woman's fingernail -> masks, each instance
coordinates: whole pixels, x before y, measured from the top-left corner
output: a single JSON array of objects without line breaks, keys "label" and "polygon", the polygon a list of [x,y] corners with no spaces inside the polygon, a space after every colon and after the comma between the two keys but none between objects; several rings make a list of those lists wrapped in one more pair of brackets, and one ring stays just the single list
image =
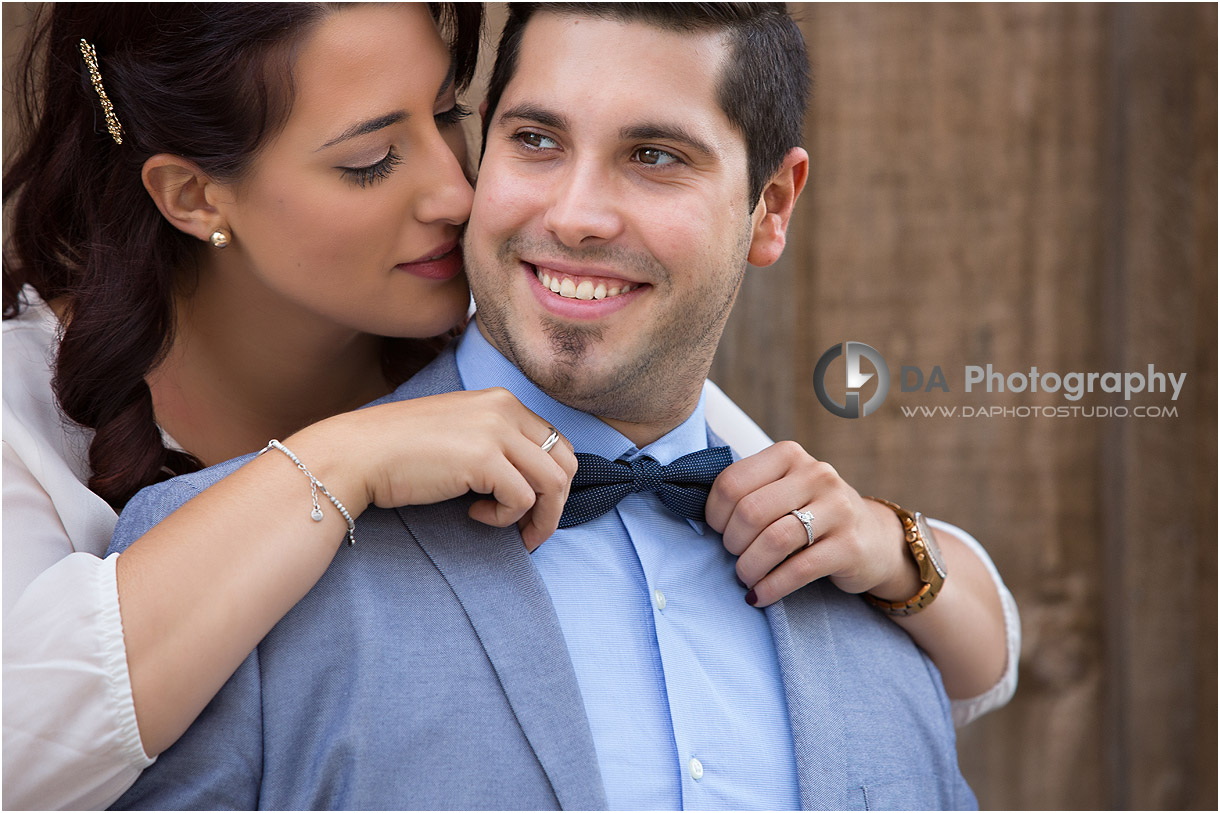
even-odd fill
[{"label": "woman's fingernail", "polygon": [[745,601],[752,606],[755,606],[757,602],[757,598],[756,593],[752,588],[745,596]]},{"label": "woman's fingernail", "polygon": [[741,588],[746,589],[747,585],[741,580],[739,576],[735,576],[737,582]]}]

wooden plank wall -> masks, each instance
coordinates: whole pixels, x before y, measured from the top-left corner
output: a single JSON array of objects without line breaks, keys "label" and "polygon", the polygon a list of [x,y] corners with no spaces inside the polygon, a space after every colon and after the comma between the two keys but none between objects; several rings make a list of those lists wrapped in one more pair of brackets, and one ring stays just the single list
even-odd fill
[{"label": "wooden plank wall", "polygon": [[[1011,704],[959,733],[960,763],[984,807],[1026,809],[1216,809],[1216,608],[1217,22],[1215,5],[794,5],[809,44],[816,79],[806,136],[813,169],[780,265],[750,271],[712,376],[776,437],[796,438],[865,493],[880,493],[958,523],[986,543],[1021,606],[1024,631],[1019,691]],[[1188,373],[1180,399],[1138,395],[1129,404],[1177,406],[1177,418],[991,418],[903,417],[900,406],[1069,405],[1057,395],[963,393],[963,365],[990,363],[1004,372],[1160,370]],[[848,339],[872,344],[889,360],[894,383],[882,410],[859,421],[834,417],[816,402],[811,371],[823,350]],[[900,393],[898,365],[941,366],[952,392]],[[1095,394],[1077,404],[1122,406],[1122,395]]]}]

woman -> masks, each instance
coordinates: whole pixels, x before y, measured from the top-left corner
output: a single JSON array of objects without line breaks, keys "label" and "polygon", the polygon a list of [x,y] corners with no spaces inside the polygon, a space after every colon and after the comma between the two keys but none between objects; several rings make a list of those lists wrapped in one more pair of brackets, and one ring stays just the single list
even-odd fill
[{"label": "woman", "polygon": [[[476,519],[499,525],[521,521],[523,540],[532,550],[555,529],[575,463],[565,444],[543,451],[550,428],[501,391],[461,393],[351,412],[388,391],[431,357],[439,343],[427,341],[461,322],[469,301],[455,240],[471,206],[456,94],[470,79],[477,50],[479,7],[436,4],[433,19],[425,7],[159,6],[54,7],[45,29],[45,87],[28,146],[7,169],[5,196],[14,195],[12,256],[5,270],[5,457],[5,805],[10,806],[103,806],[120,794],[151,759],[175,740],[266,632],[320,578],[349,525],[364,507],[433,502],[474,490],[494,496],[471,509]],[[143,485],[267,446],[269,437],[284,443],[215,486],[116,558],[101,560],[117,510]],[[402,50],[372,70],[347,75],[333,71],[325,48],[356,41],[371,26],[396,25]],[[321,490],[309,512],[305,487]]]}]

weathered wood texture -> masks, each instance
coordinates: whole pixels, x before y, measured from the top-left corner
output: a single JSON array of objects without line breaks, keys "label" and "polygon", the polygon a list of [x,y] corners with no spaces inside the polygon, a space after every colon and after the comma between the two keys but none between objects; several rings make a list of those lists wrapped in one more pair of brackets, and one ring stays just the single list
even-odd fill
[{"label": "weathered wood texture", "polygon": [[[960,732],[960,761],[984,808],[1217,808],[1216,655],[1216,155],[1216,7],[1212,5],[1017,5],[795,5],[809,44],[816,78],[806,133],[812,172],[780,265],[750,271],[712,377],[775,436],[798,439],[865,493],[880,493],[959,523],[985,543],[1020,603],[1025,631],[1019,690],[1011,705]],[[964,393],[963,365],[989,363],[1001,371],[1167,371],[1188,373],[1180,398],[1142,394],[1126,405],[1177,406],[1177,418],[904,417],[901,406],[1071,406],[1057,393]],[[894,385],[880,411],[858,421],[833,417],[816,401],[811,373],[823,350],[848,339],[871,344],[889,361]],[[951,392],[901,393],[897,375],[902,364],[943,368]],[[1094,393],[1075,404],[1122,406],[1122,395]]]}]

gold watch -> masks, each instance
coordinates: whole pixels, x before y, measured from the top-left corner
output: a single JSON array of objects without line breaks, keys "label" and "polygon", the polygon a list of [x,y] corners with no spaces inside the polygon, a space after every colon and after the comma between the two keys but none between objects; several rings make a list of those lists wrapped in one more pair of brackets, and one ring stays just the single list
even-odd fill
[{"label": "gold watch", "polygon": [[923,586],[914,596],[904,602],[893,602],[878,598],[870,593],[865,593],[864,597],[869,603],[893,616],[909,616],[917,613],[929,606],[941,590],[947,575],[947,570],[935,538],[922,513],[909,511],[888,500],[875,497],[865,497],[888,507],[896,513],[902,523],[905,539],[918,566]]}]

